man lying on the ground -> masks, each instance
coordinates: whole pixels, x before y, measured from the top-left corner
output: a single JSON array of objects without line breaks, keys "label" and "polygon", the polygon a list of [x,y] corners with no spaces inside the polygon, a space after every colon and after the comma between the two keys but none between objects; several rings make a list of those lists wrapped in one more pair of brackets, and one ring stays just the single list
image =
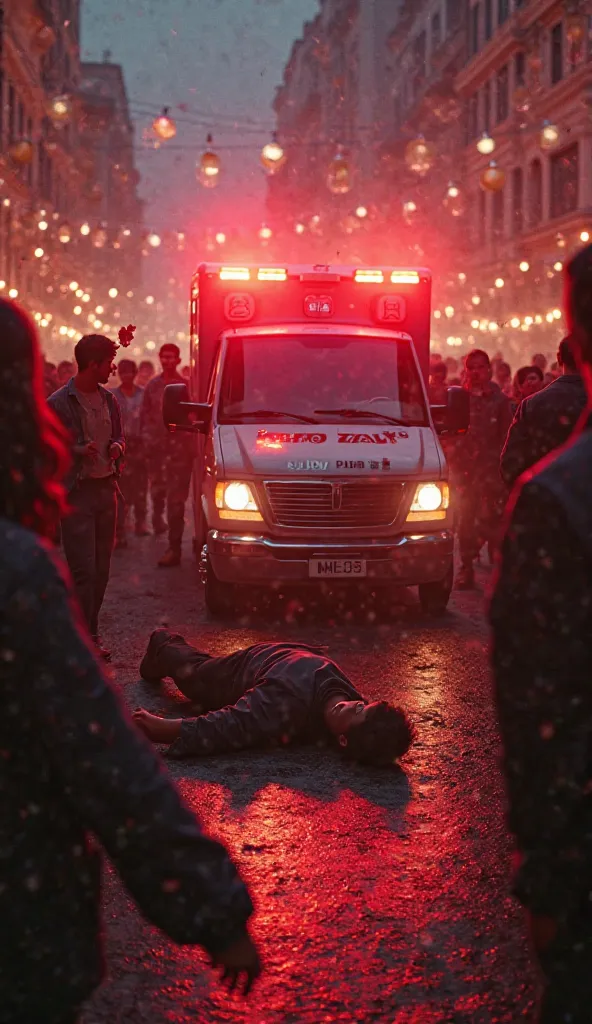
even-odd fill
[{"label": "man lying on the ground", "polygon": [[139,708],[134,715],[135,722],[154,743],[169,745],[168,756],[176,758],[228,753],[255,747],[284,745],[293,742],[337,742],[346,758],[368,765],[387,766],[407,752],[413,739],[413,730],[403,710],[383,701],[368,703],[336,664],[324,655],[322,649],[288,643],[260,643],[223,657],[213,657],[192,647],[180,635],[161,629],[153,632],[140,668],[144,680],[156,683],[169,676],[200,714],[196,718],[164,719]]}]

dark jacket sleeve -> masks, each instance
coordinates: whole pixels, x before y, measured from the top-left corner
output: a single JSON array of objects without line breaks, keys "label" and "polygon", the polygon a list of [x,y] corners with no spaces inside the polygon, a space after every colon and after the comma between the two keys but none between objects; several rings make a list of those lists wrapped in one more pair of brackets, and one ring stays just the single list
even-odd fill
[{"label": "dark jacket sleeve", "polygon": [[532,440],[530,430],[530,423],[528,415],[528,402],[523,401],[518,407],[512,423],[509,429],[501,456],[500,465],[501,476],[507,485],[512,486],[525,471],[533,466],[537,460],[532,451]]},{"label": "dark jacket sleeve", "polygon": [[588,760],[592,705],[590,643],[591,617],[589,567],[560,507],[544,487],[532,481],[524,486],[516,502],[503,545],[500,571],[490,611],[493,634],[493,662],[496,699],[504,751],[503,758],[509,801],[509,823],[522,857],[516,880],[515,893],[533,912],[562,916],[590,886],[592,831],[586,824],[590,767]]},{"label": "dark jacket sleeve", "polygon": [[110,410],[112,425],[112,443],[116,443],[120,445],[122,449],[122,456],[125,452],[126,446],[121,414],[121,410],[116,396],[112,392],[108,392],[108,400],[110,404]]},{"label": "dark jacket sleeve", "polygon": [[280,680],[269,677],[250,690],[234,705],[191,719],[183,720],[180,737],[169,747],[168,756],[174,758],[229,753],[260,746],[288,744],[303,731],[309,710],[308,703],[303,696]]},{"label": "dark jacket sleeve", "polygon": [[77,625],[77,613],[60,570],[44,550],[22,590],[14,594],[11,604],[15,633],[28,636],[30,684],[33,689],[32,706],[51,761],[63,785],[64,796],[83,825],[97,835],[144,915],[179,943],[198,943],[213,953],[226,948],[242,935],[252,910],[250,898],[223,846],[204,836],[194,815],[188,810],[151,747],[125,715]]}]

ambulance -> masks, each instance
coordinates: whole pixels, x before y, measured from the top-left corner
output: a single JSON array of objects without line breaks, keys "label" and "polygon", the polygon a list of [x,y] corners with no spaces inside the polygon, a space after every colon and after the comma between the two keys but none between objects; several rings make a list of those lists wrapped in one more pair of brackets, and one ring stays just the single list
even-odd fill
[{"label": "ambulance", "polygon": [[366,267],[317,265],[265,266],[200,265],[192,281],[190,310],[191,370],[190,382],[166,387],[162,413],[170,431],[186,430],[196,453],[193,480],[196,549],[208,609],[214,616],[231,615],[242,590],[263,587],[284,591],[289,588],[355,586],[374,590],[417,585],[422,609],[431,615],[445,612],[453,579],[453,520],[447,466],[439,435],[455,436],[468,428],[468,396],[461,388],[449,388],[447,405],[430,409],[426,388],[429,368],[431,273],[421,268]]}]

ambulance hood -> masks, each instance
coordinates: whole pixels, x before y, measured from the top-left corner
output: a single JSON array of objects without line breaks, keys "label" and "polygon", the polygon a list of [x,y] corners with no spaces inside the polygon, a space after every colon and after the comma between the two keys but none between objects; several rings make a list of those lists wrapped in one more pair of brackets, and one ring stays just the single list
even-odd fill
[{"label": "ambulance hood", "polygon": [[372,423],[290,424],[264,424],[221,425],[217,429],[217,441],[226,479],[267,478],[271,475],[289,477],[294,474],[351,476],[386,474],[408,479],[420,476],[440,478],[441,464],[437,440],[431,427],[401,427]]}]

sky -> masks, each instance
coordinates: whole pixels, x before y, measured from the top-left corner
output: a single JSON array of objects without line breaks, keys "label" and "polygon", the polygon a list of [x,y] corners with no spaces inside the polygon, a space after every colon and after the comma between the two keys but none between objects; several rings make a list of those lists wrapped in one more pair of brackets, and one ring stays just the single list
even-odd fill
[{"label": "sky", "polygon": [[[185,230],[195,223],[217,230],[230,229],[229,216],[236,217],[236,199],[247,223],[262,223],[265,176],[259,164],[259,151],[274,127],[272,103],[294,40],[300,37],[304,22],[316,14],[319,0],[82,0],[82,60],[102,60],[105,51],[110,51],[112,62],[122,63],[136,129],[138,168],[142,176],[141,195],[147,202],[145,218],[147,228]],[[214,147],[223,163],[220,186],[208,191],[197,182],[194,168],[204,149],[208,131],[214,135]],[[142,140],[142,133],[164,106],[168,106],[178,128],[177,138],[157,151]]]}]

